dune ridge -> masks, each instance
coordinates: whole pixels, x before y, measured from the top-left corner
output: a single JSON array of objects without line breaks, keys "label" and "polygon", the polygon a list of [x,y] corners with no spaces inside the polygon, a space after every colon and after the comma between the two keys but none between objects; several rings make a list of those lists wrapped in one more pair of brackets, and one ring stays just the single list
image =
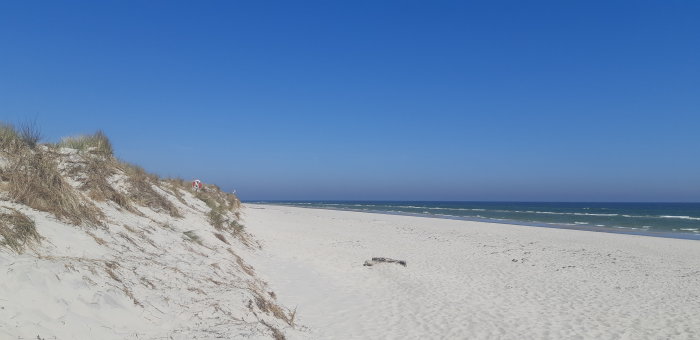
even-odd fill
[{"label": "dune ridge", "polygon": [[235,195],[224,192],[214,185],[206,185],[203,191],[193,192],[186,181],[179,179],[164,179],[115,158],[109,140],[100,132],[93,135],[72,137],[55,144],[39,144],[38,131],[18,129],[8,125],[0,125],[0,284],[0,339],[202,339],[239,337],[284,339],[287,334],[294,334],[294,311],[277,303],[275,294],[246,259],[262,249],[260,243],[245,230],[240,201]]}]

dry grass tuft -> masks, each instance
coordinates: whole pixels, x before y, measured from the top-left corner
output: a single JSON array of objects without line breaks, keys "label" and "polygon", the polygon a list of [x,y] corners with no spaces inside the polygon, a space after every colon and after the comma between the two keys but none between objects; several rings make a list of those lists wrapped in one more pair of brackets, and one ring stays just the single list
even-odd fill
[{"label": "dry grass tuft", "polygon": [[61,140],[58,145],[59,147],[63,147],[75,149],[83,151],[87,151],[98,154],[107,155],[113,155],[113,149],[110,141],[102,131],[98,131],[91,135],[85,135],[66,137]]},{"label": "dry grass tuft", "polygon": [[34,221],[27,216],[14,209],[7,208],[7,212],[0,213],[0,235],[3,238],[0,242],[0,246],[6,246],[18,253],[21,253],[28,244],[40,241],[40,237],[36,229]]},{"label": "dry grass tuft", "polygon": [[207,185],[206,190],[197,192],[195,196],[206,204],[211,209],[208,213],[208,218],[211,225],[216,229],[220,231],[225,231],[237,238],[245,245],[250,247],[252,243],[249,239],[249,235],[244,231],[244,225],[239,222],[240,216],[240,208],[241,204],[239,199],[235,194],[223,192],[216,185]]},{"label": "dry grass tuft", "polygon": [[266,313],[270,314],[276,318],[281,320],[293,327],[296,310],[292,312],[289,312],[274,301],[275,300],[268,299],[268,297],[256,287],[251,287],[250,289],[254,296],[255,303],[260,310]]},{"label": "dry grass tuft", "polygon": [[196,234],[194,230],[190,230],[182,233],[188,238],[185,239],[191,241],[200,245],[203,245],[201,238],[197,235]]},{"label": "dry grass tuft", "polygon": [[177,187],[181,189],[188,189],[189,187],[187,182],[183,179],[178,177],[173,177],[175,178],[168,178],[164,180],[166,181],[172,185],[173,187]]},{"label": "dry grass tuft", "polygon": [[26,145],[32,148],[36,147],[43,137],[41,132],[37,125],[36,121],[26,121],[20,125],[17,131],[19,139]]},{"label": "dry grass tuft", "polygon": [[217,230],[221,230],[224,228],[225,222],[225,218],[222,212],[222,211],[217,208],[212,208],[208,214],[209,221],[211,225],[215,227]]},{"label": "dry grass tuft", "polygon": [[187,189],[187,184],[183,179],[179,178],[168,178],[163,181],[168,184],[164,189],[175,197],[178,201],[184,205],[188,206],[187,202],[185,201],[181,190]]},{"label": "dry grass tuft", "polygon": [[243,233],[244,231],[245,226],[241,224],[236,220],[234,220],[229,223],[229,225],[230,229],[235,233],[233,234],[239,235]]},{"label": "dry grass tuft", "polygon": [[286,338],[284,334],[278,329],[272,325],[263,320],[260,320],[260,323],[267,327],[272,333],[272,335],[273,339],[278,340],[286,340]]},{"label": "dry grass tuft", "polygon": [[255,277],[255,272],[253,267],[245,263],[245,261],[230,248],[227,248],[227,251],[236,258],[236,262],[243,271],[247,274],[252,277]]},{"label": "dry grass tuft", "polygon": [[84,162],[84,166],[75,169],[83,172],[85,178],[82,178],[83,184],[80,189],[88,192],[88,196],[97,201],[111,201],[115,203],[119,206],[129,211],[136,212],[131,205],[129,200],[126,196],[115,189],[109,184],[108,179],[116,173],[118,164],[116,160],[113,156],[113,151],[111,143],[105,134],[101,130],[91,135],[86,135],[67,137],[63,138],[58,146],[90,152],[83,157]]},{"label": "dry grass tuft", "polygon": [[9,194],[12,200],[21,203],[38,210],[52,213],[57,217],[74,224],[100,225],[103,217],[102,212],[89,202],[83,202],[78,194],[63,178],[58,169],[56,160],[50,154],[36,150],[29,150],[25,148],[13,155],[8,166],[2,169],[0,177],[8,182]]},{"label": "dry grass tuft", "polygon": [[118,282],[123,283],[123,282],[113,270],[112,267],[105,267],[105,270],[108,275],[114,280]]},{"label": "dry grass tuft", "polygon": [[18,133],[14,126],[8,124],[0,123],[0,149],[10,152],[16,149],[22,144]]},{"label": "dry grass tuft", "polygon": [[100,245],[105,245],[108,243],[105,240],[97,236],[93,233],[89,231],[87,231],[87,234],[91,236],[95,241],[97,243]]},{"label": "dry grass tuft", "polygon": [[22,123],[18,128],[11,124],[4,123],[0,123],[0,147],[4,152],[13,153],[24,148],[34,149],[42,138],[42,134],[34,120]]},{"label": "dry grass tuft", "polygon": [[181,213],[170,200],[156,191],[153,186],[161,181],[156,175],[149,174],[141,167],[124,163],[120,163],[121,167],[128,177],[129,187],[129,198],[139,204],[150,208],[156,211],[166,211],[170,216],[178,218],[182,217]]},{"label": "dry grass tuft", "polygon": [[214,233],[215,237],[219,238],[218,239],[226,244],[230,244],[224,236],[223,234],[218,233]]},{"label": "dry grass tuft", "polygon": [[84,169],[85,177],[84,181],[80,189],[87,191],[89,197],[97,201],[104,201],[108,200],[114,202],[120,207],[130,211],[135,212],[135,210],[131,205],[129,198],[112,187],[107,179],[116,173],[116,163],[113,158],[89,157],[86,160]]}]

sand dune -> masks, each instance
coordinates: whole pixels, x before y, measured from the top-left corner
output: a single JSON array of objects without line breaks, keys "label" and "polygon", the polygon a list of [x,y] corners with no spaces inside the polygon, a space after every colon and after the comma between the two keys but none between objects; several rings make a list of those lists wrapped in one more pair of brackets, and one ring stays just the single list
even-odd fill
[{"label": "sand dune", "polygon": [[[330,339],[435,339],[478,338],[519,339],[563,338],[608,339],[691,339],[700,337],[700,245],[697,241],[426,218],[248,204],[246,211],[248,225],[267,249],[250,258],[252,263],[270,282],[284,304],[298,307],[298,321],[307,327],[301,338]],[[362,262],[376,256],[407,260],[407,268],[392,263],[365,267]]]},{"label": "sand dune", "polygon": [[[35,149],[22,148],[12,154],[0,148],[0,339],[43,339],[50,340],[89,339],[210,339],[222,338],[283,339],[284,333],[295,334],[292,317],[288,310],[276,302],[276,296],[246,259],[261,250],[253,237],[241,227],[238,198],[211,185],[196,194],[182,181],[161,179],[92,149],[81,151],[75,149],[41,146]],[[23,185],[31,190],[12,191]]]}]

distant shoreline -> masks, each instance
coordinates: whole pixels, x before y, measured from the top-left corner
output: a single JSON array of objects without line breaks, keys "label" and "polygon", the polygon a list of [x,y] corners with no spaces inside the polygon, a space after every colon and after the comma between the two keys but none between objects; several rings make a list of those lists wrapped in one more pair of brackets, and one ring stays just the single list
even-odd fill
[{"label": "distant shoreline", "polygon": [[[504,219],[495,219],[468,217],[427,214],[423,213],[417,213],[375,210],[366,210],[360,209],[314,206],[310,206],[306,207],[302,205],[289,204],[289,202],[251,201],[243,204],[267,205],[284,206],[312,209],[320,209],[340,211],[346,211],[388,215],[421,217],[430,218],[490,223],[546,228],[574,230],[616,234],[644,236],[666,238],[692,240],[700,241],[700,234],[666,231],[651,231],[647,230],[604,227],[580,224],[578,225],[572,225],[538,222],[532,222]],[[305,203],[305,201],[299,201],[299,203]]]}]

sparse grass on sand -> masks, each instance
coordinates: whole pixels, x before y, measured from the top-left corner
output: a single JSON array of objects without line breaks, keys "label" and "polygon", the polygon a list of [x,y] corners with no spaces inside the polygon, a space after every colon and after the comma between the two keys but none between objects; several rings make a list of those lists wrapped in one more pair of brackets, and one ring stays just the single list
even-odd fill
[{"label": "sparse grass on sand", "polygon": [[186,239],[195,243],[200,244],[198,245],[203,245],[201,238],[198,236],[194,230],[190,230],[182,233],[187,237]]},{"label": "sparse grass on sand", "polygon": [[40,239],[39,234],[37,233],[34,221],[24,214],[14,209],[9,208],[0,209],[0,236],[3,236],[0,240],[0,246],[6,246],[18,253],[22,253],[26,246],[33,242],[38,242]]},{"label": "sparse grass on sand", "polygon": [[[138,205],[167,213],[173,217],[179,218],[183,215],[168,197],[172,196],[182,204],[187,205],[183,195],[189,188],[189,183],[181,179],[162,180],[156,175],[147,173],[143,168],[117,160],[114,156],[111,142],[101,130],[93,134],[63,138],[58,144],[38,145],[42,135],[34,123],[24,124],[18,129],[11,125],[0,123],[0,158],[6,162],[0,169],[0,190],[6,191],[10,199],[38,210],[48,212],[63,220],[76,225],[101,225],[104,218],[102,211],[92,202],[110,201],[122,208],[137,214],[142,214],[134,206]],[[226,231],[247,243],[243,226],[240,222],[240,201],[234,194],[222,192],[216,185],[208,185],[206,190],[194,194],[211,209],[208,213],[209,221],[218,231]],[[61,157],[69,157],[60,148],[77,149],[80,155],[67,161]],[[124,175],[126,187],[118,191],[111,181],[118,180],[119,173]],[[79,184],[75,188],[65,180],[68,176]]]},{"label": "sparse grass on sand", "polygon": [[250,246],[251,243],[247,235],[244,231],[245,226],[239,222],[240,216],[239,210],[240,208],[240,200],[234,194],[222,192],[217,186],[210,185],[208,189],[197,193],[196,197],[203,201],[210,209],[208,216],[210,224],[220,231],[224,231],[237,238],[245,245]]},{"label": "sparse grass on sand", "polygon": [[154,184],[160,183],[160,178],[156,175],[147,173],[144,169],[138,166],[125,163],[121,163],[120,166],[127,176],[129,184],[129,198],[139,204],[150,208],[156,211],[166,211],[170,216],[178,218],[182,216],[176,206],[169,200],[154,189]]},{"label": "sparse grass on sand", "polygon": [[[157,192],[152,185],[158,185],[160,180],[156,175],[148,173],[141,167],[116,160],[113,155],[113,148],[109,139],[101,130],[91,135],[83,135],[63,138],[57,146],[74,149],[89,153],[84,156],[85,165],[82,171],[85,175],[84,183],[80,189],[88,191],[90,197],[98,201],[108,200],[127,210],[137,213],[139,212],[133,207],[132,202],[159,211],[165,211],[173,217],[182,217],[181,213],[167,198]],[[128,194],[124,195],[109,184],[108,178],[116,174],[119,168],[126,174],[128,183]]]},{"label": "sparse grass on sand", "polygon": [[31,148],[35,148],[41,140],[42,140],[43,136],[35,121],[27,121],[21,124],[20,124],[17,130],[19,138],[23,143]]},{"label": "sparse grass on sand", "polygon": [[15,128],[11,125],[3,123],[0,123],[0,146],[3,150],[7,150],[14,149],[19,144],[20,140],[19,136]]},{"label": "sparse grass on sand", "polygon": [[99,154],[106,155],[113,155],[113,149],[110,141],[102,131],[97,131],[96,133],[89,135],[72,136],[63,138],[58,144],[59,147],[64,147],[84,151],[88,151]]},{"label": "sparse grass on sand", "polygon": [[82,200],[79,193],[74,190],[64,179],[58,169],[56,159],[50,153],[26,148],[20,148],[10,157],[8,165],[0,170],[0,178],[8,183],[8,192],[11,199],[17,202],[22,203],[37,210],[49,212],[60,218],[75,224],[99,225],[103,216],[100,210],[89,202]]},{"label": "sparse grass on sand", "polygon": [[89,197],[97,201],[104,201],[108,200],[129,211],[136,212],[132,206],[130,200],[123,194],[110,185],[108,179],[116,173],[115,161],[110,157],[87,157],[83,171],[85,175],[84,181],[80,189],[88,192]]},{"label": "sparse grass on sand", "polygon": [[34,149],[42,138],[42,135],[35,122],[27,122],[23,123],[18,127],[13,126],[15,125],[0,122],[0,148],[5,151],[10,152],[15,152],[23,148],[27,148]]}]

